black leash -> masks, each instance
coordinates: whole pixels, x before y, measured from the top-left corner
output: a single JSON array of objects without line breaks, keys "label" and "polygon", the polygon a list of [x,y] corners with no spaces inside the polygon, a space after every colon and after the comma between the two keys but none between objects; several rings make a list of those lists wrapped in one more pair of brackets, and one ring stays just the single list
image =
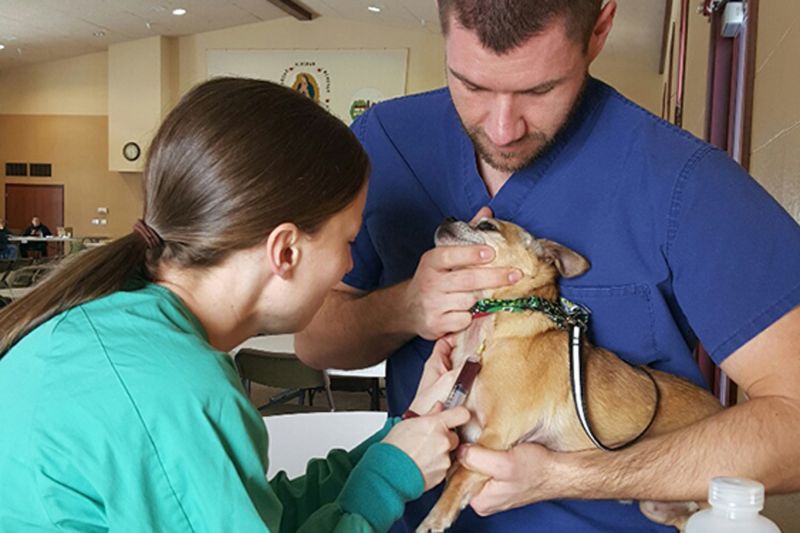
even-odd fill
[{"label": "black leash", "polygon": [[[643,367],[638,367],[653,383],[655,394],[655,404],[651,418],[645,428],[634,438],[622,444],[615,446],[608,446],[599,439],[592,429],[587,412],[587,396],[585,392],[585,367],[582,347],[583,343],[583,329],[579,324],[574,324],[569,329],[570,377],[572,393],[577,414],[583,429],[588,437],[596,447],[602,450],[611,452],[623,450],[639,441],[651,428],[656,418],[660,402],[660,390],[656,381],[652,374]],[[634,369],[638,369],[626,361],[625,362]]]}]

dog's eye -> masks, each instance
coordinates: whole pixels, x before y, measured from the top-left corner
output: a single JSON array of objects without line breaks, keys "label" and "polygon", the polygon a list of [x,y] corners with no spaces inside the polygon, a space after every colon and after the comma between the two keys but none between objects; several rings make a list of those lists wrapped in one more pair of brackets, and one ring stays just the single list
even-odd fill
[{"label": "dog's eye", "polygon": [[483,220],[476,227],[476,229],[483,231],[495,231],[495,232],[499,231],[491,222]]}]

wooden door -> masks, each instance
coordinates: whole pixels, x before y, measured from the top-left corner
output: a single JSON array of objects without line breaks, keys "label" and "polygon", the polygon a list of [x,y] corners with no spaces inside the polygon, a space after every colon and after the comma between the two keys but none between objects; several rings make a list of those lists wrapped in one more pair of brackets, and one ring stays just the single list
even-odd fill
[{"label": "wooden door", "polygon": [[55,235],[57,226],[64,226],[64,185],[39,185],[5,184],[5,202],[6,226],[16,233],[28,226],[34,216],[38,216],[43,224],[46,225]]}]

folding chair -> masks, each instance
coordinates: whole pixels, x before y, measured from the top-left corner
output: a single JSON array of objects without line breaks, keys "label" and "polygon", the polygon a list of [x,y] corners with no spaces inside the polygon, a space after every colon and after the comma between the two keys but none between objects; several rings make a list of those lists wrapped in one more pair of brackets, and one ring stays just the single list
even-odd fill
[{"label": "folding chair", "polygon": [[6,286],[6,278],[10,272],[13,268],[15,260],[0,260],[0,287]]},{"label": "folding chair", "polygon": [[[264,351],[248,348],[242,348],[235,354],[234,361],[246,391],[250,395],[252,382],[284,390],[275,395],[265,404],[258,408],[262,414],[267,415],[301,412],[326,411],[327,409],[313,406],[313,396],[315,392],[325,390],[331,411],[336,410],[327,374],[323,371],[311,368],[302,363],[294,354]],[[288,403],[295,398],[299,399],[298,403]],[[306,396],[309,400],[309,405],[305,405]]]},{"label": "folding chair", "polygon": [[18,268],[16,262],[14,268],[6,274],[3,280],[5,285],[9,288],[20,288],[31,287],[48,275],[53,269],[55,264],[51,263],[41,264],[35,264]]}]

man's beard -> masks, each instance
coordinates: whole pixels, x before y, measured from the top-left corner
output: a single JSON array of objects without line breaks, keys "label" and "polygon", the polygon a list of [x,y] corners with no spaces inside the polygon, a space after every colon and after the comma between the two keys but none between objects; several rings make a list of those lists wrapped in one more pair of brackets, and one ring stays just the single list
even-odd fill
[{"label": "man's beard", "polygon": [[519,152],[514,150],[502,151],[492,150],[493,143],[488,138],[481,128],[468,129],[464,128],[471,140],[479,157],[491,167],[499,171],[512,173],[530,164],[547,148],[552,144],[553,138],[549,137],[542,131],[537,131],[527,134],[521,139],[516,142],[527,147],[529,143],[534,143],[530,148],[526,148],[528,153]]},{"label": "man's beard", "polygon": [[582,101],[588,79],[588,75],[565,118],[554,135],[549,137],[545,132],[538,130],[527,134],[521,139],[514,142],[523,145],[535,141],[532,147],[526,149],[530,153],[523,153],[513,150],[504,151],[491,150],[495,147],[481,128],[473,127],[468,127],[461,121],[462,127],[472,141],[478,156],[492,168],[499,171],[513,173],[533,163],[538,157],[552,146],[573,118]]}]

